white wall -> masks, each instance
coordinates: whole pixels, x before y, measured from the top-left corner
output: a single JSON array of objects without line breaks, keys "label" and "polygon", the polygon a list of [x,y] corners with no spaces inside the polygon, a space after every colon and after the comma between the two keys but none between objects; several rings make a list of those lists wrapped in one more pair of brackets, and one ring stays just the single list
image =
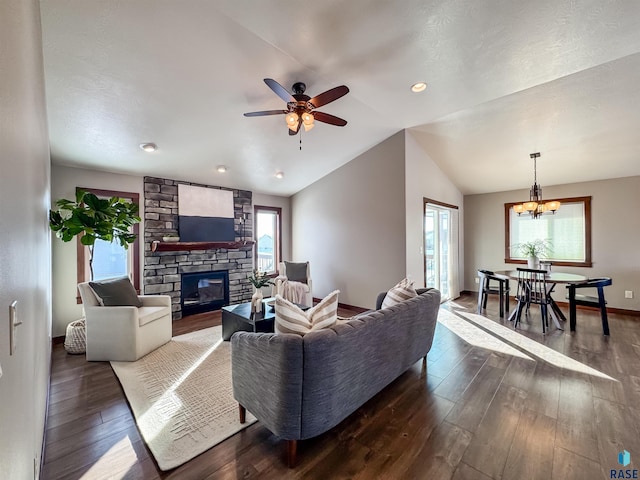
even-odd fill
[{"label": "white wall", "polygon": [[[606,297],[610,307],[640,311],[640,252],[638,239],[640,235],[640,217],[636,210],[640,202],[640,176],[545,187],[544,198],[566,198],[580,196],[592,196],[592,268],[578,267],[556,267],[565,271],[593,277],[607,276],[613,278],[613,285],[606,288]],[[497,270],[516,268],[517,264],[504,264],[504,203],[528,199],[528,190],[465,196],[465,229],[466,233],[465,290],[478,291],[474,280],[478,268]],[[559,288],[555,298],[564,301],[566,292],[564,288]],[[624,290],[633,290],[634,299],[624,299]]]},{"label": "white wall", "polygon": [[[50,192],[49,148],[46,115],[39,2],[35,0],[1,0],[0,5],[0,124],[0,286],[0,364],[3,373],[0,380],[0,477],[8,479],[34,479],[34,467],[39,470],[43,436],[51,352],[51,279],[50,237],[47,223]],[[18,315],[23,324],[17,328],[17,349],[12,356],[9,351],[9,306],[14,300],[18,300]]]},{"label": "white wall", "polygon": [[464,280],[464,240],[465,236],[464,221],[464,198],[462,194],[430,157],[427,151],[428,147],[420,145],[411,131],[405,131],[405,159],[406,203],[405,208],[407,233],[406,238],[406,267],[407,275],[414,280],[416,286],[424,286],[423,229],[423,199],[427,198],[459,207],[459,288],[463,290]]},{"label": "white wall", "polygon": [[291,217],[291,198],[279,196],[256,193],[252,194],[253,205],[276,207],[281,208],[282,248],[282,260],[290,260],[292,255],[292,240]]},{"label": "white wall", "polygon": [[293,196],[291,201],[292,217],[293,261],[310,261],[314,297],[321,298],[337,288],[341,291],[339,302],[374,309],[376,295],[392,286],[405,276],[405,208],[404,133],[399,132]]},{"label": "white wall", "polygon": [[[77,248],[75,239],[70,242],[63,242],[52,234],[53,269],[53,337],[65,336],[66,327],[70,322],[82,317],[82,305],[77,304]],[[61,198],[74,199],[76,187],[82,187],[138,193],[140,197],[140,217],[144,219],[143,177],[124,175],[70,167],[53,165],[51,175],[51,201],[52,205]],[[140,271],[142,276],[144,257],[144,242],[140,242]],[[144,220],[140,224],[140,238],[144,238]]]}]

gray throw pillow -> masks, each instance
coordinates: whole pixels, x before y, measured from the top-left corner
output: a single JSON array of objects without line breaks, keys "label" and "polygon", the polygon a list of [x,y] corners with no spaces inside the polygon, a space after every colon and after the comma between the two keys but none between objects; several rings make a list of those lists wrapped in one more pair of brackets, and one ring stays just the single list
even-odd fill
[{"label": "gray throw pillow", "polygon": [[307,270],[308,262],[297,263],[285,261],[285,268],[286,276],[289,281],[294,281],[303,283],[307,284]]},{"label": "gray throw pillow", "polygon": [[98,297],[101,299],[101,303],[105,306],[132,306],[141,307],[142,303],[139,299],[135,290],[129,278],[127,276],[88,283]]}]

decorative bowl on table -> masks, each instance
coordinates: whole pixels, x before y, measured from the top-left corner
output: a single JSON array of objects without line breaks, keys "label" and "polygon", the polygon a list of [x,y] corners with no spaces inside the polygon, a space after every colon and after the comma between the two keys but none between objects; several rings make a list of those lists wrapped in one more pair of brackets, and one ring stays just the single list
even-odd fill
[{"label": "decorative bowl on table", "polygon": [[266,301],[265,303],[270,310],[273,311],[275,308],[275,299],[271,299],[273,300]]}]

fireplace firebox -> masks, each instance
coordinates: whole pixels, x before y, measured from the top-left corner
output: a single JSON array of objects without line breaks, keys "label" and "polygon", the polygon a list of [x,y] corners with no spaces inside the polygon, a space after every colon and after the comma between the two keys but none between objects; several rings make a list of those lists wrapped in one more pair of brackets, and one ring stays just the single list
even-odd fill
[{"label": "fireplace firebox", "polygon": [[213,271],[211,272],[183,273],[181,281],[181,306],[183,315],[188,315],[221,309],[224,306],[229,304],[229,277],[227,271]]}]

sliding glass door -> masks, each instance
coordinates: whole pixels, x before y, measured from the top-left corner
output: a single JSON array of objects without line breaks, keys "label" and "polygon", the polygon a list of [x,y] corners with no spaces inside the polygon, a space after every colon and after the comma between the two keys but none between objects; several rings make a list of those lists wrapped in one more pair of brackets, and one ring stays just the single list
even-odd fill
[{"label": "sliding glass door", "polygon": [[424,198],[424,260],[425,286],[436,288],[441,292],[443,301],[459,297],[458,274],[458,210],[456,206],[444,204]]}]

